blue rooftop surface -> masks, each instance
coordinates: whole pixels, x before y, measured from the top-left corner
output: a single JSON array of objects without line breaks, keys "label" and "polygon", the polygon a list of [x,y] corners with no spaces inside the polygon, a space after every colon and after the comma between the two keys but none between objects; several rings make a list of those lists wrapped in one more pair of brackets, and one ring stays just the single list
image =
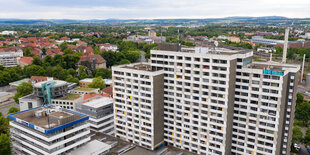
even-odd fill
[{"label": "blue rooftop surface", "polygon": [[59,130],[66,128],[85,121],[89,119],[89,116],[80,113],[65,109],[56,107],[52,105],[44,105],[46,106],[42,106],[27,110],[11,114],[8,117],[16,122],[34,129],[46,134],[52,133]]}]

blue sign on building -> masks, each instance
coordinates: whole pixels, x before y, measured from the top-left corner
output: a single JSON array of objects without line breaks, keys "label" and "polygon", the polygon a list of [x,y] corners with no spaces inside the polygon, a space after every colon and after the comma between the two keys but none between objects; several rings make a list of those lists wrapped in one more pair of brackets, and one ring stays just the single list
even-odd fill
[{"label": "blue sign on building", "polygon": [[277,75],[279,75],[283,76],[284,75],[283,71],[279,71],[267,70],[263,70],[263,74]]}]

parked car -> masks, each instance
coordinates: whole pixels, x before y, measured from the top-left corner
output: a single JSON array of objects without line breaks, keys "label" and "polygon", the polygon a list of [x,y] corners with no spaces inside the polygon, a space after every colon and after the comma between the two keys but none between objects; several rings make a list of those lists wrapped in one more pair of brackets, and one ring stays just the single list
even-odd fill
[{"label": "parked car", "polygon": [[307,147],[307,150],[310,154],[310,147]]},{"label": "parked car", "polygon": [[301,149],[300,145],[299,147],[298,144],[294,143],[294,148],[298,151],[302,150]]}]

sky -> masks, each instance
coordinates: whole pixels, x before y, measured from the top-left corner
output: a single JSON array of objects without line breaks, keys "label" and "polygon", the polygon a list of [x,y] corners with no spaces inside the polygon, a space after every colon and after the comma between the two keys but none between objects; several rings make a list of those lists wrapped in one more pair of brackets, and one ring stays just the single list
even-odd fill
[{"label": "sky", "polygon": [[303,18],[310,17],[310,0],[0,0],[0,18],[36,19],[80,19],[84,20],[93,19],[158,19],[185,18],[216,18],[236,16],[252,16],[256,17],[261,16],[282,16],[296,18]]}]

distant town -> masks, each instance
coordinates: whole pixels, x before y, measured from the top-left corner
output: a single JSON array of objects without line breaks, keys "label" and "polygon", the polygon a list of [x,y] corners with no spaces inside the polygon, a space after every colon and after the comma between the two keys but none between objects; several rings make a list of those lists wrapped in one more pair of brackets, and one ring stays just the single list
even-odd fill
[{"label": "distant town", "polygon": [[[0,20],[0,154],[50,154],[89,155],[93,154],[130,155],[240,155],[244,154],[259,155],[275,155],[306,154],[310,151],[310,65],[310,26],[306,19],[288,19],[279,17],[271,17],[281,22],[270,23],[267,17],[264,23],[245,24],[255,19],[237,17],[230,23],[223,22],[227,18],[210,21],[205,19],[193,24],[190,20],[162,20],[153,20],[151,24],[139,19],[133,24],[128,21],[105,23],[79,23],[73,20],[68,23],[58,23],[44,20],[30,24],[11,22]],[[290,25],[291,20],[296,22]]]}]

